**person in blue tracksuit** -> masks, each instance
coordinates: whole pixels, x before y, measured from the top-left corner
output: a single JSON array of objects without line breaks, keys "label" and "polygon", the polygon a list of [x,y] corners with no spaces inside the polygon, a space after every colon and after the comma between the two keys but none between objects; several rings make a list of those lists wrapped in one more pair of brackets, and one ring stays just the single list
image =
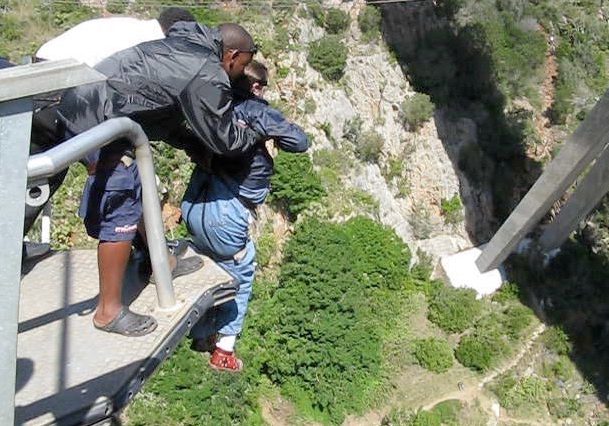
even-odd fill
[{"label": "person in blue tracksuit", "polygon": [[192,328],[193,349],[212,352],[209,363],[214,370],[239,371],[243,368],[243,362],[235,356],[234,348],[237,336],[241,332],[254,280],[256,252],[254,244],[249,235],[249,228],[254,219],[256,207],[263,204],[270,188],[270,179],[273,173],[273,160],[264,142],[272,138],[278,148],[290,152],[305,152],[309,146],[306,134],[300,127],[290,122],[278,111],[272,108],[261,96],[268,81],[268,71],[264,65],[253,60],[245,69],[244,77],[236,86],[234,113],[237,119],[246,122],[263,137],[254,148],[242,156],[230,158],[214,157],[211,161],[211,167],[207,168],[197,165],[192,175],[182,203],[182,215],[198,249],[213,259],[224,269],[235,278],[239,286],[235,300],[222,305],[212,311],[211,318],[203,318]]}]

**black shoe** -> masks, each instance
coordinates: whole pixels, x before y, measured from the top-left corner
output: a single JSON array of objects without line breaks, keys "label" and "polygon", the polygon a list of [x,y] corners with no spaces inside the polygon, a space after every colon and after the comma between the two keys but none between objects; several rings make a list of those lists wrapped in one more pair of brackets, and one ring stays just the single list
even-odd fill
[{"label": "black shoe", "polygon": [[[176,266],[172,272],[172,279],[185,275],[193,273],[197,271],[203,267],[203,261],[201,257],[196,256],[192,256],[187,258],[178,258]],[[153,284],[156,284],[153,273],[150,277],[149,282]]]},{"label": "black shoe", "polygon": [[175,240],[167,240],[167,246],[171,254],[178,258],[183,256],[187,250],[190,245],[190,241],[186,239],[179,239]]}]

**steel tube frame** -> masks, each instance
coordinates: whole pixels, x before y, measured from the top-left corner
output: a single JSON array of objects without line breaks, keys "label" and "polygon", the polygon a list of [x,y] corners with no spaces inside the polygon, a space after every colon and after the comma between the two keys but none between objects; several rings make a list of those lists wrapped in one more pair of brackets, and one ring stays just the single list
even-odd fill
[{"label": "steel tube frame", "polygon": [[0,203],[2,214],[0,218],[0,233],[3,239],[3,254],[0,258],[0,290],[2,297],[0,304],[0,376],[2,380],[0,384],[0,425],[12,425],[14,421],[14,400],[16,376],[17,342],[20,288],[19,283],[20,277],[23,234],[23,221],[25,206],[26,169],[32,114],[32,102],[28,97],[0,103]]},{"label": "steel tube frame", "polygon": [[89,152],[102,147],[118,139],[124,138],[130,141],[135,149],[136,160],[142,184],[143,209],[145,226],[153,271],[156,282],[156,289],[159,306],[164,309],[170,309],[176,304],[169,264],[159,200],[156,185],[152,155],[148,138],[139,125],[127,117],[110,119],[96,126],[45,152],[30,157],[27,167],[29,184],[51,176],[63,170],[82,158]]}]

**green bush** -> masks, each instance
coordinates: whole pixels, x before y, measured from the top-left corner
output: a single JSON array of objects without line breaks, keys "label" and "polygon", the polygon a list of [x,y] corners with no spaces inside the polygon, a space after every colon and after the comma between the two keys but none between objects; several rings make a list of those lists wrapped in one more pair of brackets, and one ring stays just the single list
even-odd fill
[{"label": "green bush", "polygon": [[81,22],[92,18],[96,16],[97,12],[90,7],[83,5],[79,2],[75,1],[74,3],[56,3],[54,2],[46,7],[53,12],[53,22],[55,26],[63,30],[66,30]]},{"label": "green bush", "polygon": [[348,50],[345,44],[336,36],[325,36],[309,45],[308,61],[313,68],[322,74],[323,77],[329,80],[337,81],[343,76],[346,63]]},{"label": "green bush", "polygon": [[381,22],[381,14],[378,8],[370,5],[367,5],[360,13],[358,16],[358,21],[359,27],[362,33],[365,40],[369,41],[374,39],[380,35]]},{"label": "green bush", "polygon": [[463,407],[461,401],[453,399],[454,400],[447,400],[439,403],[433,407],[431,411],[437,413],[441,419],[442,423],[448,425],[458,425],[458,418],[459,414]]},{"label": "green bush", "polygon": [[360,116],[356,116],[353,118],[345,121],[343,128],[343,138],[354,144],[356,144],[360,137],[362,130],[363,121]]},{"label": "green bush", "polygon": [[503,304],[514,301],[518,301],[520,297],[520,291],[519,287],[516,283],[512,282],[507,282],[502,285],[498,291],[493,294],[492,300]]},{"label": "green bush", "polygon": [[509,307],[505,312],[502,323],[502,325],[505,329],[505,333],[513,340],[519,339],[530,324],[533,318],[533,312],[528,308],[521,305]]},{"label": "green bush", "polygon": [[545,384],[540,378],[533,376],[518,378],[508,373],[499,379],[492,389],[497,396],[502,407],[508,408],[517,408],[527,404],[533,404],[541,402],[545,399],[547,392]]},{"label": "green bush", "polygon": [[448,224],[456,224],[462,222],[464,217],[463,212],[463,206],[460,198],[458,194],[455,194],[452,198],[448,199],[443,199],[441,202],[441,212],[444,218],[444,221]]},{"label": "green bush", "polygon": [[324,26],[328,33],[333,34],[341,34],[348,28],[350,23],[350,19],[349,15],[345,12],[339,9],[331,8],[326,12]]},{"label": "green bush", "polygon": [[554,362],[544,363],[543,368],[544,376],[553,379],[558,379],[564,381],[570,380],[573,376],[574,371],[572,363],[568,357],[562,355]]},{"label": "green bush", "polygon": [[381,154],[384,143],[384,138],[377,132],[372,130],[361,133],[356,142],[355,151],[356,156],[361,160],[365,162],[374,163],[378,162]]},{"label": "green bush", "polygon": [[261,268],[268,266],[273,255],[277,249],[277,242],[274,234],[272,224],[268,222],[263,229],[260,236],[256,241],[256,250],[258,266]]},{"label": "green bush", "polygon": [[484,329],[482,330],[477,330],[473,333],[462,338],[455,351],[455,356],[462,365],[476,371],[485,371],[497,364],[500,359],[508,353],[509,347],[507,343],[500,333],[495,330]]},{"label": "green bush", "polygon": [[561,419],[572,418],[577,416],[581,413],[582,407],[582,403],[578,399],[572,398],[554,398],[547,401],[547,405],[549,413],[554,417]]},{"label": "green bush", "polygon": [[111,0],[106,3],[106,9],[109,13],[116,14],[122,14],[126,12],[129,5],[129,0]]},{"label": "green bush", "polygon": [[412,228],[413,234],[417,239],[425,239],[430,238],[432,233],[434,229],[434,226],[432,222],[430,210],[424,204],[414,203],[412,207],[412,215],[410,220],[410,224]]},{"label": "green bush", "polygon": [[323,27],[325,23],[325,11],[322,6],[321,2],[317,0],[314,0],[307,3],[307,7],[310,15],[318,26]]},{"label": "green bush", "polygon": [[402,114],[404,122],[410,131],[416,131],[419,127],[432,118],[435,108],[435,107],[429,95],[421,93],[417,93],[402,103]]},{"label": "green bush", "polygon": [[24,35],[23,24],[18,21],[14,16],[8,15],[0,15],[0,40],[7,41],[16,41],[21,39]]},{"label": "green bush", "polygon": [[371,392],[382,383],[383,369],[382,339],[405,300],[408,280],[407,267],[410,256],[407,248],[394,232],[368,219],[356,218],[343,224],[327,223],[311,218],[300,225],[286,246],[279,280],[280,284],[268,306],[261,310],[257,327],[265,346],[262,371],[300,406],[308,406],[315,411],[326,415],[330,423],[341,423],[347,413],[358,412],[370,402]]},{"label": "green bush", "polygon": [[414,355],[420,365],[430,371],[437,373],[441,373],[446,371],[453,366],[453,357],[452,350],[447,341],[435,338],[416,340],[414,348]]},{"label": "green bush", "polygon": [[568,336],[560,326],[552,326],[545,330],[542,336],[542,341],[545,347],[559,355],[569,355],[572,349],[572,345]]},{"label": "green bush", "polygon": [[543,65],[546,55],[547,45],[544,35],[533,26],[528,27],[520,22],[510,13],[497,13],[479,21],[485,36],[493,62],[493,66],[496,77],[503,93],[512,99],[516,97],[525,95],[531,84],[531,79],[524,76],[534,75],[534,71]]},{"label": "green bush", "polygon": [[461,333],[471,326],[480,314],[481,310],[481,303],[475,299],[476,293],[472,290],[457,289],[445,286],[434,296],[429,305],[429,309],[428,318],[443,330],[450,333]]},{"label": "green bush", "polygon": [[314,170],[310,158],[307,154],[297,154],[280,152],[275,161],[275,173],[271,179],[271,195],[270,200],[274,202],[278,202],[284,206],[292,219],[295,219],[297,215],[306,209],[312,202],[319,201],[325,194],[320,178]]},{"label": "green bush", "polygon": [[200,7],[195,7],[187,9],[193,14],[197,22],[200,22],[206,25],[206,26],[215,27],[220,24],[226,22],[232,22],[235,17],[228,12],[220,8]]},{"label": "green bush", "polygon": [[[259,39],[257,39],[257,43],[260,47],[260,50],[265,57],[272,57],[288,50],[290,46],[290,35],[287,28],[283,26],[277,25],[274,28],[274,33],[271,37]],[[278,72],[278,78],[284,78],[290,70],[289,68],[281,68]]]},{"label": "green bush", "polygon": [[403,409],[393,409],[382,419],[381,426],[430,426],[453,425],[457,425],[459,420],[458,416],[462,408],[461,402],[457,400],[448,400],[440,403],[433,407],[433,409],[427,411],[421,410],[414,412]]},{"label": "green bush", "polygon": [[219,374],[210,369],[205,358],[194,354],[183,342],[172,356],[151,379],[127,409],[129,426],[204,425],[263,424],[258,406],[256,389],[253,385],[255,372],[246,370],[239,375]]}]

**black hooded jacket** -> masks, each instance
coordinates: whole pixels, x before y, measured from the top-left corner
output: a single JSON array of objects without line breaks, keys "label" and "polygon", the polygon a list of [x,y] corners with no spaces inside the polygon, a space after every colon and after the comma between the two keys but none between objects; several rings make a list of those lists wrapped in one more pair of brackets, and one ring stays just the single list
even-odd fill
[{"label": "black hooded jacket", "polygon": [[[165,39],[146,42],[117,53],[98,64],[95,68],[108,77],[106,82],[69,89],[63,97],[59,110],[59,120],[71,134],[78,134],[108,119],[116,117],[129,117],[140,124],[150,140],[164,140],[179,148],[202,152],[208,150],[218,155],[237,156],[249,150],[260,136],[248,126],[234,117],[231,87],[228,76],[221,66],[222,42],[218,31],[193,22],[178,22],[170,30]],[[103,149],[101,153],[124,151],[127,147],[125,141],[118,141]],[[97,154],[93,158],[87,157],[88,161],[98,161]]]}]

